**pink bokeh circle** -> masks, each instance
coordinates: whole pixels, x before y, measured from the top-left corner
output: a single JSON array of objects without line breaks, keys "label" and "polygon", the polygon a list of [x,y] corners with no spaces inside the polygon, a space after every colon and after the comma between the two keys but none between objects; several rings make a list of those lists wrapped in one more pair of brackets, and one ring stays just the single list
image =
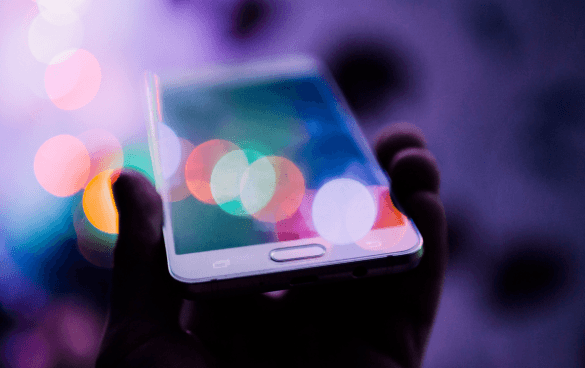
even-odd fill
[{"label": "pink bokeh circle", "polygon": [[94,55],[83,49],[79,49],[56,57],[47,68],[45,72],[45,87],[47,94],[53,103],[59,108],[63,110],[73,110],[81,108],[91,102],[98,92],[101,82],[101,70],[100,65]]},{"label": "pink bokeh circle", "polygon": [[58,135],[48,140],[40,146],[36,154],[34,161],[34,172],[37,180],[42,187],[50,193],[59,197],[65,197],[73,195],[83,188],[87,182],[90,171],[90,156],[84,144],[77,138],[70,135]]}]

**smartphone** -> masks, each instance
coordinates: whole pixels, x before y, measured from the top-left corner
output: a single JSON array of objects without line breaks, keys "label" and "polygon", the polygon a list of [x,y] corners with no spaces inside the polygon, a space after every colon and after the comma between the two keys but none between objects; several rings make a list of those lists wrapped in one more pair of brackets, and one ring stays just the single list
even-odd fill
[{"label": "smartphone", "polygon": [[298,286],[402,271],[415,267],[422,256],[423,240],[412,220],[398,210],[389,190],[389,179],[378,163],[334,81],[319,61],[307,56],[289,56],[234,66],[219,66],[162,75],[146,72],[146,92],[148,104],[148,136],[156,187],[164,202],[164,221],[163,232],[170,274],[184,285],[188,295],[201,296],[251,291],[280,290]]}]

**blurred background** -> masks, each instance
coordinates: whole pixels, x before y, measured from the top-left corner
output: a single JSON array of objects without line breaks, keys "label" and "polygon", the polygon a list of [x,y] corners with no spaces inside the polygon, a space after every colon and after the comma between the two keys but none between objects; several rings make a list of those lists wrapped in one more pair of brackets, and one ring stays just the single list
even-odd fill
[{"label": "blurred background", "polygon": [[89,367],[94,363],[103,327],[111,278],[111,254],[117,226],[96,215],[96,198],[108,197],[109,176],[98,174],[128,166],[151,175],[146,135],[142,85],[144,70],[194,69],[212,63],[237,62],[280,54],[307,53],[323,59],[331,69],[370,141],[384,124],[399,121],[413,122],[422,129],[442,171],[442,193],[449,225],[450,261],[442,300],[424,363],[424,367],[585,367],[585,258],[583,228],[585,217],[585,2],[565,0],[512,1],[452,0],[363,0],[359,1],[253,0],[150,0],[136,1],[92,0],[0,0],[0,365],[11,367]]}]

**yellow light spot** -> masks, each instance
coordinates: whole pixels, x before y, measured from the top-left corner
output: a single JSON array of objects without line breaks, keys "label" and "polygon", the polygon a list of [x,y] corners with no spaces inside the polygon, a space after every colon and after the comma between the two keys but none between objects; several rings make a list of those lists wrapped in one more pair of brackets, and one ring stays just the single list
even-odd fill
[{"label": "yellow light spot", "polygon": [[118,234],[118,213],[114,201],[113,193],[111,187],[114,170],[106,170],[95,176],[87,185],[83,197],[82,202],[84,213],[91,224],[101,231],[111,234]]}]

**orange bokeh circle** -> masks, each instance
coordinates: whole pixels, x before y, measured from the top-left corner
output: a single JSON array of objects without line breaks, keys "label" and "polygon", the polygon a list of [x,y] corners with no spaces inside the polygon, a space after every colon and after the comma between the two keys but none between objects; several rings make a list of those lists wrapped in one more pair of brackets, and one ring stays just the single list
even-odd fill
[{"label": "orange bokeh circle", "polygon": [[87,185],[85,189],[82,201],[83,208],[85,215],[91,224],[101,231],[110,234],[118,234],[118,214],[113,195],[112,184],[118,177],[119,171],[111,170],[106,170],[95,176]]},{"label": "orange bokeh circle", "polygon": [[267,158],[273,166],[276,177],[276,183],[274,195],[264,208],[252,215],[255,219],[265,222],[277,222],[290,217],[295,213],[301,204],[305,191],[305,180],[299,168],[292,162],[285,158],[277,156],[269,156]]},{"label": "orange bokeh circle", "polygon": [[212,194],[210,183],[211,175],[216,163],[226,154],[240,148],[233,143],[225,140],[215,139],[203,143],[197,146],[191,153],[187,159],[185,166],[185,178],[188,189],[197,199],[205,203],[212,204],[216,204]]}]

